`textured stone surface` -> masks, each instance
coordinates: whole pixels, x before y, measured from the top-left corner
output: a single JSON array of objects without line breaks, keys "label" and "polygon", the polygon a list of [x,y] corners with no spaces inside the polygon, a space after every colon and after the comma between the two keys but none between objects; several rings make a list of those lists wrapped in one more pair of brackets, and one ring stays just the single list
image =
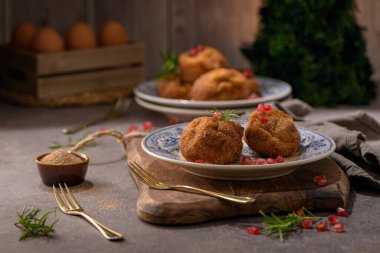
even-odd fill
[{"label": "textured stone surface", "polygon": [[[84,150],[91,158],[86,183],[75,189],[77,198],[88,213],[112,228],[125,234],[125,240],[121,242],[109,242],[102,238],[98,232],[83,219],[65,215],[57,209],[58,220],[55,236],[51,239],[39,238],[18,242],[20,231],[14,225],[17,213],[25,206],[39,206],[45,211],[57,208],[52,190],[41,183],[34,160],[38,154],[49,151],[48,146],[52,145],[54,141],[65,142],[68,136],[61,134],[62,127],[70,126],[103,114],[108,110],[110,106],[76,107],[56,108],[52,109],[42,108],[25,108],[0,102],[0,252],[167,252],[320,252],[377,252],[380,247],[380,194],[359,188],[352,192],[350,207],[352,214],[348,219],[342,218],[348,232],[341,234],[330,232],[319,233],[314,230],[308,230],[298,234],[293,234],[283,243],[264,236],[255,236],[247,234],[246,229],[249,224],[261,223],[263,219],[258,216],[235,218],[187,226],[155,226],[139,220],[136,214],[135,206],[137,195],[137,189],[124,163],[124,153],[111,137],[99,140],[96,146]],[[88,130],[93,131],[101,127],[112,128],[125,131],[130,124],[151,120],[158,126],[164,126],[167,120],[162,115],[147,111],[133,104],[124,116],[118,119],[92,127]],[[310,119],[330,117],[354,109],[345,107],[338,109],[316,109]],[[370,114],[380,120],[379,105],[369,106]],[[84,131],[73,136],[76,138],[82,136]]]}]

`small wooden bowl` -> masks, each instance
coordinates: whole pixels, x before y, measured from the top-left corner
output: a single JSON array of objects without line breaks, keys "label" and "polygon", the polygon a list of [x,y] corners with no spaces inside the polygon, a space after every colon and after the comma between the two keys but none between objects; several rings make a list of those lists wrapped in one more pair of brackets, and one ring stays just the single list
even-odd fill
[{"label": "small wooden bowl", "polygon": [[67,151],[77,156],[83,161],[78,163],[72,164],[67,164],[59,165],[42,163],[40,160],[51,152],[38,155],[35,160],[36,161],[40,176],[44,184],[51,186],[65,183],[69,186],[77,185],[83,182],[85,178],[88,166],[89,161],[89,157],[85,154],[71,151]]}]

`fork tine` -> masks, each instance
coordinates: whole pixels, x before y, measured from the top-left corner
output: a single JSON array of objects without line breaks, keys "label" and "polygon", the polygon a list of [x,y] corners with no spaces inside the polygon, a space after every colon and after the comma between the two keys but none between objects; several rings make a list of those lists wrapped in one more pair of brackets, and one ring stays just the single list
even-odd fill
[{"label": "fork tine", "polygon": [[149,181],[142,175],[137,171],[136,172],[135,166],[130,163],[128,164],[131,170],[134,174],[135,175],[145,184],[149,186],[154,187],[154,184],[150,181]]},{"label": "fork tine", "polygon": [[59,188],[60,186],[61,193],[66,203],[69,207],[70,209],[74,209],[74,208],[71,203],[68,199],[66,195],[65,191],[59,182]]},{"label": "fork tine", "polygon": [[60,208],[63,212],[66,212],[68,209],[65,205],[58,192],[55,186],[53,184],[53,191],[58,204]]},{"label": "fork tine", "polygon": [[66,184],[65,182],[64,185],[68,194],[70,198],[70,201],[74,204],[75,208],[80,209],[78,208],[82,208],[81,207],[75,198]]},{"label": "fork tine", "polygon": [[137,167],[136,163],[132,163],[131,166],[135,169],[133,170],[137,172],[136,173],[140,174],[141,178],[142,177],[151,184],[155,185],[156,186],[160,184],[160,182],[158,180],[154,179],[152,179],[152,177],[148,175],[141,168]]},{"label": "fork tine", "polygon": [[131,162],[136,166],[134,167],[138,167],[135,169],[137,169],[144,175],[156,184],[159,184],[163,182],[161,182],[155,177],[144,169],[138,164],[135,162]]}]

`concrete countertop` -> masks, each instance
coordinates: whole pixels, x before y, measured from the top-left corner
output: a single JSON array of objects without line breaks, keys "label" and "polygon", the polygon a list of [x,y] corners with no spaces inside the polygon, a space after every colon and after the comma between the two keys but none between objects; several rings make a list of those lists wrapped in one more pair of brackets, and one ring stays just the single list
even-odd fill
[{"label": "concrete countertop", "polygon": [[[41,182],[34,160],[38,154],[49,151],[48,147],[55,141],[63,143],[67,141],[67,137],[61,133],[61,129],[106,113],[111,106],[107,105],[84,107],[47,108],[27,108],[0,102],[0,252],[152,252],[292,252],[378,252],[380,245],[380,193],[372,192],[362,188],[352,191],[349,208],[352,212],[351,217],[343,219],[347,232],[341,234],[330,232],[317,233],[314,229],[292,234],[285,242],[263,236],[253,236],[246,232],[247,224],[260,223],[264,220],[259,216],[241,217],[185,226],[155,226],[142,221],[137,217],[135,207],[138,191],[124,163],[124,154],[118,144],[111,138],[100,139],[95,147],[86,148],[85,152],[91,157],[86,183],[74,188],[76,197],[88,213],[110,227],[125,234],[125,240],[120,242],[110,242],[103,239],[97,230],[81,218],[65,215],[58,208],[50,187],[44,186]],[[22,210],[24,206],[35,206],[47,211],[56,208],[59,221],[56,225],[56,232],[53,238],[32,238],[19,242],[20,230],[14,226],[17,216],[17,212]],[[166,126],[166,118],[160,114],[148,111],[133,104],[123,117],[89,128],[91,132],[103,127],[126,131],[131,124],[140,124],[146,120],[152,120],[157,127]],[[343,113],[352,111],[353,107],[343,107],[338,109],[316,109],[309,119],[328,118]],[[371,115],[380,120],[379,102],[362,109],[368,109]],[[73,136],[77,138],[83,136],[85,130]]]}]

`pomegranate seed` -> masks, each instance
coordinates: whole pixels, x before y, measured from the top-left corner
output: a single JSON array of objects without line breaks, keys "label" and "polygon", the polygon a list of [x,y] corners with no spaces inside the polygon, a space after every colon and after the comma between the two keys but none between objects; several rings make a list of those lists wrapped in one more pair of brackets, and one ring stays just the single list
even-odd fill
[{"label": "pomegranate seed", "polygon": [[108,129],[104,128],[100,128],[99,131],[101,133],[103,133]]},{"label": "pomegranate seed", "polygon": [[243,156],[241,163],[241,165],[252,165],[252,161],[251,157],[247,156]]},{"label": "pomegranate seed", "polygon": [[324,175],[317,175],[316,177],[315,175],[313,179],[314,181],[316,183],[321,180],[326,179],[326,176]]},{"label": "pomegranate seed", "polygon": [[325,221],[321,221],[323,222],[318,223],[316,227],[316,229],[318,232],[327,231],[328,231],[328,226],[326,222]]},{"label": "pomegranate seed", "polygon": [[262,112],[266,111],[264,109],[265,104],[264,103],[260,103],[257,108],[257,111]]},{"label": "pomegranate seed", "polygon": [[262,124],[265,124],[267,121],[267,119],[265,115],[261,115],[260,114],[259,119]]},{"label": "pomegranate seed", "polygon": [[276,162],[276,160],[272,158],[267,158],[267,164],[275,164]]},{"label": "pomegranate seed", "polygon": [[275,159],[277,163],[283,163],[284,162],[284,158],[281,156],[277,156],[276,159]]},{"label": "pomegranate seed", "polygon": [[176,119],[172,118],[168,118],[167,123],[170,125],[177,124],[178,122]]},{"label": "pomegranate seed", "polygon": [[339,223],[339,219],[338,216],[334,215],[330,215],[328,218],[329,223],[333,225]]},{"label": "pomegranate seed", "polygon": [[326,186],[327,184],[327,179],[321,179],[315,183],[319,186]]},{"label": "pomegranate seed", "polygon": [[306,229],[312,228],[312,221],[308,219],[306,219],[302,221],[301,226],[303,228],[308,228]]},{"label": "pomegranate seed", "polygon": [[127,132],[127,134],[134,132],[138,130],[138,127],[136,125],[132,124],[128,129]]},{"label": "pomegranate seed", "polygon": [[152,129],[154,126],[152,122],[150,121],[146,121],[142,124],[144,125],[142,126],[144,131],[148,131]]},{"label": "pomegranate seed", "polygon": [[260,158],[256,160],[256,164],[258,165],[262,165],[266,164],[266,160],[262,158]]},{"label": "pomegranate seed", "polygon": [[247,230],[249,234],[253,234],[257,235],[261,233],[261,229],[260,227],[252,226],[251,228],[250,226]]},{"label": "pomegranate seed", "polygon": [[190,56],[196,56],[198,53],[198,51],[194,48],[190,50],[189,53]]},{"label": "pomegranate seed", "polygon": [[196,163],[206,163],[204,160],[200,159],[199,159],[194,162]]},{"label": "pomegranate seed", "polygon": [[296,212],[297,215],[300,216],[305,216],[304,211],[301,209],[297,209]]},{"label": "pomegranate seed", "polygon": [[242,72],[245,77],[248,78],[252,78],[253,76],[253,74],[251,70],[247,69],[244,69],[246,70],[242,70],[244,71]]},{"label": "pomegranate seed", "polygon": [[212,117],[217,120],[220,120],[222,117],[222,113],[220,112],[214,112],[213,116]]},{"label": "pomegranate seed", "polygon": [[204,50],[205,48],[205,46],[201,44],[200,44],[196,47],[197,53],[198,53]]},{"label": "pomegranate seed", "polygon": [[332,230],[335,232],[340,233],[345,232],[344,225],[340,223],[336,223],[338,224],[333,225]]},{"label": "pomegranate seed", "polygon": [[251,161],[251,165],[258,165],[257,160],[253,159]]},{"label": "pomegranate seed", "polygon": [[340,207],[339,206],[336,210],[337,215],[340,216],[347,217],[348,215],[348,213],[346,209]]},{"label": "pomegranate seed", "polygon": [[270,105],[264,105],[263,107],[264,111],[269,112],[273,111],[272,110],[272,106]]},{"label": "pomegranate seed", "polygon": [[251,99],[251,100],[259,98],[259,96],[255,93],[251,93],[253,94],[249,95],[247,99]]}]

